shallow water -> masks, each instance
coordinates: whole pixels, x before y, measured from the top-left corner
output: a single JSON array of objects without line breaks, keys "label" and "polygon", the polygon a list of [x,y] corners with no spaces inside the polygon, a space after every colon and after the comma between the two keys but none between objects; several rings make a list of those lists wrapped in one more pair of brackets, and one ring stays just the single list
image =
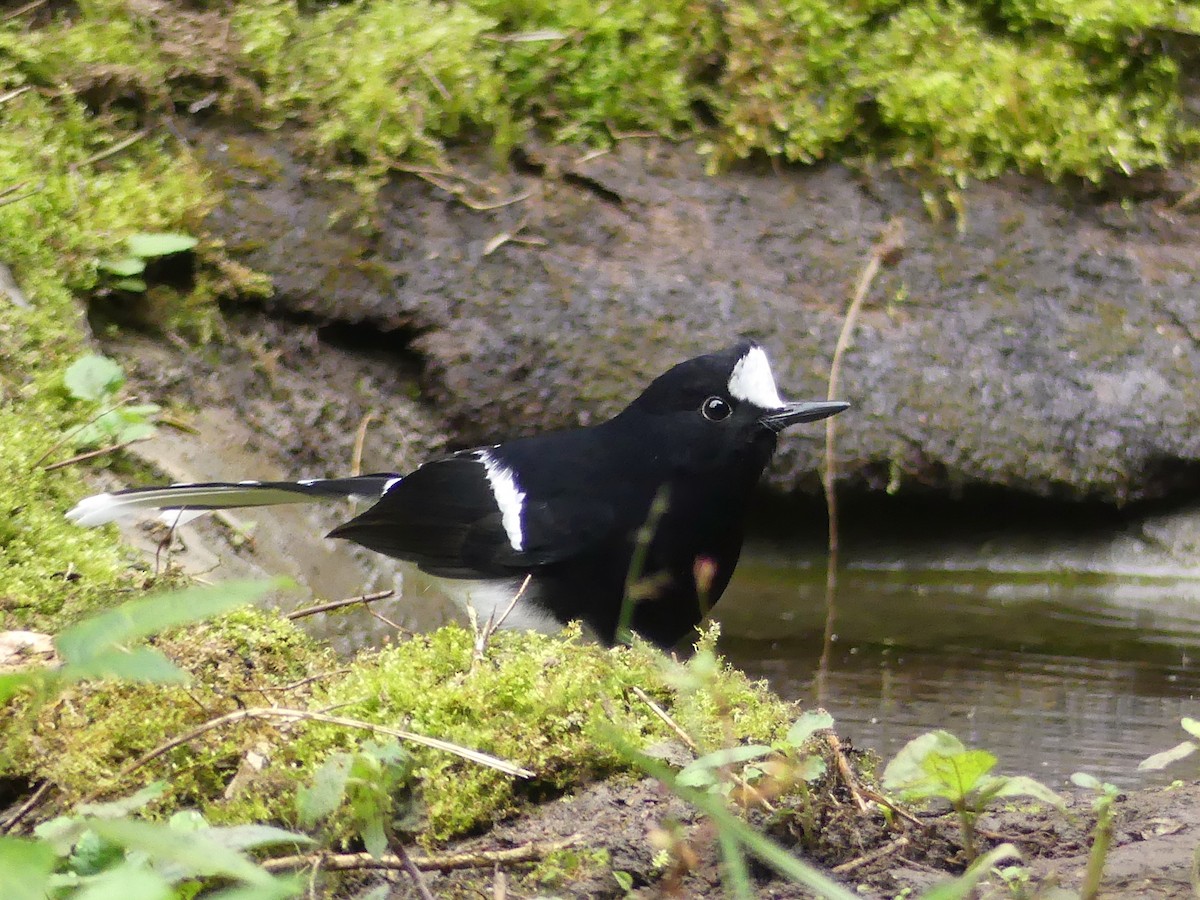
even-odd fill
[{"label": "shallow water", "polygon": [[1085,770],[1126,787],[1196,774],[1195,757],[1154,776],[1136,771],[1138,761],[1187,738],[1178,725],[1181,715],[1200,716],[1200,580],[1179,574],[1138,575],[1023,568],[998,569],[986,561],[954,556],[935,563],[885,555],[848,562],[840,577],[830,655],[823,679],[818,677],[825,628],[824,561],[815,554],[799,559],[778,547],[752,550],[717,610],[723,626],[722,648],[730,661],[790,698],[823,705],[836,718],[838,734],[889,759],[907,740],[932,728],[949,729],[970,745],[986,748],[1000,758],[999,772],[1034,775],[1057,787],[1074,771]]}]

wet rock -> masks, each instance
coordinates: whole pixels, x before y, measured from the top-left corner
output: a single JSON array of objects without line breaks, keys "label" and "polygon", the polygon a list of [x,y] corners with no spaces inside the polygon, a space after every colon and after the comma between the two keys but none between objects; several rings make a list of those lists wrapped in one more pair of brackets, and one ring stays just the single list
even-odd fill
[{"label": "wet rock", "polygon": [[[934,220],[924,187],[893,171],[855,172],[837,164],[781,170],[746,168],[709,178],[694,147],[628,139],[606,154],[527,150],[513,166],[497,172],[484,151],[461,151],[452,171],[397,177],[370,208],[289,156],[284,135],[231,135],[210,129],[195,136],[226,183],[228,201],[209,223],[245,262],[275,278],[270,312],[311,321],[340,321],[395,342],[397,355],[416,350],[423,364],[422,388],[462,444],[597,420],[616,411],[670,363],[748,335],[769,347],[785,395],[820,398],[848,299],[881,229],[893,218],[904,220],[908,249],[875,279],[843,368],[841,395],[855,406],[838,420],[842,478],[859,487],[954,491],[973,485],[998,486],[1038,495],[1115,502],[1163,496],[1200,480],[1200,307],[1200,212],[1178,200],[1169,180],[1123,199],[1012,177],[963,191],[963,216]],[[783,489],[814,489],[823,432],[810,429],[785,438],[772,476]]]}]

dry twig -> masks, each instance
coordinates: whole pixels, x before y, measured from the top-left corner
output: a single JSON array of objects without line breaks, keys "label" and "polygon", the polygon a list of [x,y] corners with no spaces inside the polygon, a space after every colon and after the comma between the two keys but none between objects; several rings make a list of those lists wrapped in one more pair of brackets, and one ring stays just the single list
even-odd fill
[{"label": "dry twig", "polygon": [[831,871],[835,874],[845,874],[871,864],[896,852],[908,845],[910,841],[907,836],[902,836],[864,855],[834,867]]},{"label": "dry twig", "polygon": [[[472,668],[474,668],[483,661],[488,643],[494,634],[504,623],[526,591],[531,581],[532,573],[525,577],[520,587],[498,619],[492,614],[482,628],[475,628],[476,634]],[[472,615],[472,624],[477,626],[477,621]],[[469,607],[469,612],[474,613],[473,607]]]},{"label": "dry twig", "polygon": [[362,418],[357,429],[352,458],[351,470],[350,475],[356,477],[361,474],[362,458],[368,427],[377,417],[376,411],[370,411]]},{"label": "dry twig", "polygon": [[[832,416],[825,419],[825,461],[822,474],[822,484],[827,507],[828,529],[828,549],[826,591],[826,618],[822,653],[817,672],[817,704],[823,704],[825,677],[830,663],[836,618],[835,603],[839,562],[839,526],[835,487],[836,475],[836,417]],[[853,297],[847,310],[830,365],[827,400],[835,400],[839,389],[842,357],[850,345],[858,317],[868,292],[881,266],[897,257],[903,250],[905,243],[903,220],[894,217],[887,225],[881,237],[874,246],[858,280]]]},{"label": "dry twig", "polygon": [[45,798],[54,787],[53,782],[46,780],[33,793],[0,827],[0,834],[7,834],[12,832]]},{"label": "dry twig", "polygon": [[850,793],[852,798],[860,812],[867,812],[867,806],[858,788],[857,780],[841,747],[839,738],[831,729],[825,732],[825,739],[827,744],[833,752],[836,766],[840,777]]},{"label": "dry twig", "polygon": [[291,620],[297,620],[309,616],[357,604],[367,604],[394,596],[394,590],[383,590],[374,593],[327,602],[299,609],[287,614],[285,618]]},{"label": "dry twig", "polygon": [[[468,852],[464,853],[411,857],[412,864],[421,871],[449,871],[537,861],[552,853],[574,846],[582,840],[582,832],[561,840],[541,843],[535,842],[518,847],[501,850]],[[403,862],[393,854],[377,859],[365,853],[323,855],[322,868],[328,871],[368,870],[372,869],[404,870]],[[271,872],[302,868],[312,863],[312,854],[281,857],[263,861],[262,867]]]}]

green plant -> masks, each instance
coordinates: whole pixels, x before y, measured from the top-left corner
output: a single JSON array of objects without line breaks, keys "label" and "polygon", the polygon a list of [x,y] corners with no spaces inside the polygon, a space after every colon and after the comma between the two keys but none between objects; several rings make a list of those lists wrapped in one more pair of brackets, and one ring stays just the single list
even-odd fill
[{"label": "green plant", "polygon": [[1139,763],[1138,767],[1139,771],[1150,770],[1160,770],[1170,764],[1188,757],[1200,747],[1200,720],[1183,717],[1180,724],[1183,729],[1196,740],[1185,740],[1172,748],[1152,755]]},{"label": "green plant", "polygon": [[1113,835],[1113,805],[1119,794],[1119,788],[1109,783],[1103,783],[1089,773],[1077,772],[1071,776],[1072,782],[1078,786],[1094,791],[1096,795],[1092,807],[1098,817],[1093,832],[1093,842],[1080,891],[1081,900],[1093,900],[1098,895],[1103,872]]},{"label": "green plant", "polygon": [[6,702],[21,690],[33,690],[44,699],[72,683],[87,680],[116,678],[131,681],[162,683],[180,683],[187,680],[187,675],[156,648],[134,645],[140,640],[167,629],[213,617],[249,603],[270,589],[281,587],[286,581],[278,579],[273,581],[232,582],[211,586],[193,587],[129,601],[113,609],[82,621],[59,634],[53,642],[61,663],[56,667],[28,669],[0,674],[0,703]]},{"label": "green plant", "polygon": [[101,413],[70,432],[67,436],[74,447],[81,449],[124,444],[152,436],[156,430],[152,419],[161,409],[155,404],[124,404],[116,399],[125,381],[124,373],[115,361],[100,355],[90,354],[77,359],[66,371],[62,380],[70,397],[102,408]]},{"label": "green plant", "polygon": [[[125,798],[105,803],[86,803],[37,827],[32,838],[0,836],[0,883],[5,897],[14,900],[43,900],[48,896],[60,898],[143,900],[194,896],[213,879],[236,882],[234,888],[205,896],[242,900],[274,900],[299,894],[303,884],[295,877],[275,877],[246,857],[243,851],[280,844],[310,844],[310,838],[265,825],[212,826],[196,811],[178,811],[166,822],[154,822],[132,817],[160,797],[166,785],[158,781]],[[30,692],[44,700],[75,681],[114,678],[146,682],[180,682],[187,676],[157,649],[136,645],[140,640],[165,629],[205,619],[246,604],[274,585],[270,581],[201,587],[132,601],[66,629],[54,641],[61,663],[51,668],[28,669],[0,675],[0,703],[9,704],[17,693]],[[33,707],[26,707],[22,714],[31,716]]]},{"label": "green plant", "polygon": [[[72,812],[41,824],[35,830],[35,839],[22,842],[26,846],[50,846],[57,861],[56,870],[47,878],[46,886],[57,893],[107,896],[102,890],[128,897],[130,887],[136,888],[135,897],[192,896],[203,888],[208,878],[231,879],[242,883],[238,897],[266,900],[294,895],[301,889],[295,878],[275,878],[246,858],[244,851],[284,844],[292,846],[313,844],[311,838],[264,825],[211,826],[199,813],[189,809],[174,813],[166,822],[152,822],[132,817],[161,795],[166,785],[158,781],[125,798],[106,803],[81,805]],[[34,860],[45,858],[42,850],[33,851]]]},{"label": "green plant", "polygon": [[367,850],[374,857],[381,858],[390,846],[395,846],[398,832],[412,830],[418,823],[418,815],[410,793],[413,758],[393,739],[380,742],[367,740],[354,753],[336,753],[327,758],[315,775],[311,784],[296,795],[301,824],[308,828],[344,809],[348,813],[353,830],[360,835]]},{"label": "green plant", "polygon": [[163,232],[149,233],[136,233],[128,236],[124,244],[125,254],[118,256],[101,258],[97,262],[97,268],[102,272],[114,277],[111,287],[132,292],[144,292],[148,285],[142,276],[149,262],[154,259],[186,252],[198,245],[198,239],[187,234]]},{"label": "green plant", "polygon": [[976,858],[975,823],[978,816],[993,800],[1023,795],[1062,809],[1063,804],[1060,797],[1043,784],[1027,776],[1005,776],[989,774],[997,762],[996,757],[985,750],[969,749],[950,733],[939,730],[920,735],[906,744],[884,770],[882,781],[884,787],[908,801],[947,800],[959,817],[964,851],[969,861]]}]

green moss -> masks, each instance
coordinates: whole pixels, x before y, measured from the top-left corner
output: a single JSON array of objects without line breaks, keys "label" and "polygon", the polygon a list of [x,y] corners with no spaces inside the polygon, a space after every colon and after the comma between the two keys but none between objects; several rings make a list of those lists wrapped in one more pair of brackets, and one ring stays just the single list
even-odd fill
[{"label": "green moss", "polygon": [[306,684],[285,692],[274,691],[334,666],[331,656],[276,613],[249,609],[157,639],[156,646],[179,664],[193,677],[189,686],[98,683],[75,687],[29,715],[10,707],[0,719],[0,774],[52,782],[65,802],[72,803],[95,792],[118,795],[154,779],[167,779],[169,787],[162,804],[169,808],[199,804],[221,796],[248,749],[261,750],[281,740],[275,724],[251,720],[207,732],[160,757],[123,782],[116,777],[124,766],[168,740],[235,709],[274,703],[305,705],[310,689]]},{"label": "green moss", "polygon": [[[51,619],[72,620],[124,583],[124,562],[111,533],[80,530],[63,521],[62,514],[85,491],[74,468],[45,473],[41,463],[69,455],[69,446],[53,450],[68,431],[96,412],[89,406],[70,401],[61,389],[61,373],[85,348],[82,310],[75,297],[97,287],[96,261],[134,230],[196,229],[211,200],[200,168],[158,139],[147,138],[103,159],[96,159],[124,136],[114,122],[95,117],[77,99],[29,90],[3,102],[4,136],[0,143],[0,184],[9,190],[0,206],[0,255],[29,300],[28,310],[0,299],[0,467],[12,475],[0,484],[0,536],[5,564],[0,568],[0,622],[6,627],[48,629]],[[5,56],[3,44],[13,36],[0,30],[0,94],[26,86],[26,72],[17,58]]]},{"label": "green moss", "polygon": [[429,159],[438,156],[442,139],[482,127],[501,128],[506,108],[501,101],[502,84],[483,36],[495,23],[464,5],[449,6],[417,0],[405,2],[334,5],[306,17],[289,1],[240,4],[232,19],[252,74],[264,85],[266,108],[307,125],[317,149],[335,155],[351,154],[380,171],[405,158]]},{"label": "green moss", "polygon": [[[731,739],[778,740],[798,711],[722,663],[698,682],[674,688],[667,684],[670,668],[659,652],[646,646],[610,650],[580,640],[577,631],[560,637],[505,631],[494,636],[485,661],[472,669],[473,639],[469,631],[451,626],[356,661],[348,675],[318,692],[317,705],[337,706],[343,715],[403,728],[488,752],[533,770],[537,777],[528,783],[440,752],[413,747],[428,816],[427,837],[438,840],[476,828],[517,809],[522,802],[628,768],[625,760],[607,743],[606,732],[615,727],[639,745],[673,736],[630,689],[637,685],[660,699],[695,737],[716,747]],[[306,769],[351,739],[344,731],[314,723],[289,748]]]},{"label": "green moss", "polygon": [[[1071,174],[1098,181],[1112,170],[1128,172],[1168,163],[1172,153],[1194,145],[1197,136],[1179,126],[1178,66],[1166,56],[1134,54],[1114,36],[1161,23],[1168,17],[1162,0],[1131,4],[1096,1],[1081,15],[1078,5],[1055,1],[1001,4],[1000,13],[1009,15],[1007,32],[997,34],[973,7],[945,2],[843,4],[808,0],[774,0],[765,4],[731,4],[727,16],[728,64],[716,98],[726,129],[713,143],[718,159],[762,151],[808,162],[833,152],[885,151],[899,164],[932,171],[960,182],[968,176],[989,177],[1011,168],[1058,179]],[[1096,53],[1097,45],[1106,45],[1109,56]]]},{"label": "green moss", "polygon": [[943,0],[858,0],[772,0],[716,5],[696,0],[649,4],[626,0],[599,5],[578,0],[471,0],[448,6],[428,0],[361,0],[306,9],[292,0],[254,0],[205,11],[140,9],[123,0],[89,0],[48,27],[22,33],[14,22],[0,27],[0,44],[29,80],[86,90],[103,109],[129,98],[163,108],[213,94],[207,101],[256,123],[298,123],[311,150],[370,193],[390,167],[412,161],[440,163],[446,142],[485,133],[503,151],[535,128],[557,140],[606,144],[628,130],[701,137],[717,164],[761,153],[799,161],[867,153],[959,180],[1015,168],[1056,179],[1071,175],[1098,180],[1108,173],[1158,166],[1196,147],[1196,129],[1182,124],[1178,66],[1154,35],[1200,31],[1200,4],[1149,0],[1003,0],[986,8]]}]

